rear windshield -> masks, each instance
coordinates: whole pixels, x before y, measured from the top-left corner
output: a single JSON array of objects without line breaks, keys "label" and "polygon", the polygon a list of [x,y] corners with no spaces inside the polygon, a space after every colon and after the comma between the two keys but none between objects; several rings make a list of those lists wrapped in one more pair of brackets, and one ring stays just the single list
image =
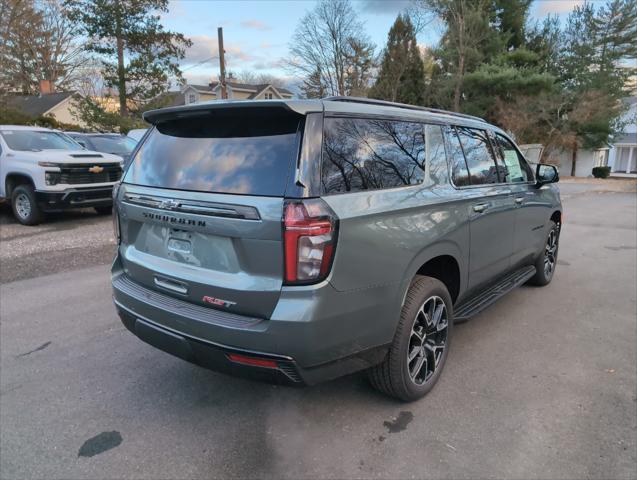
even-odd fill
[{"label": "rear windshield", "polygon": [[161,123],[150,133],[133,159],[124,179],[126,183],[155,187],[205,192],[278,196],[284,196],[288,176],[297,156],[298,148],[297,134],[301,117],[286,112],[272,113],[265,111],[236,109],[229,111],[216,111],[188,118],[179,118]]}]

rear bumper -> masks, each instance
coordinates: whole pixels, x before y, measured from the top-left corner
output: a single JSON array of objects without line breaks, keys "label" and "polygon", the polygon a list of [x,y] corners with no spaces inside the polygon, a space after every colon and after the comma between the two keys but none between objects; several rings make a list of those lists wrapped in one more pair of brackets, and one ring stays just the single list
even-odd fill
[{"label": "rear bumper", "polygon": [[[292,358],[243,350],[188,337],[161,327],[147,319],[143,319],[116,302],[118,313],[124,325],[141,340],[159,349],[185,360],[209,369],[232,375],[277,383],[292,385],[302,385],[306,383],[300,375],[295,362]],[[238,354],[255,358],[273,360],[276,364],[276,368],[247,366],[230,360],[230,354]]]},{"label": "rear bumper", "polygon": [[[232,374],[296,385],[313,384],[374,366],[383,360],[395,329],[393,314],[399,313],[379,304],[379,299],[385,298],[377,287],[368,291],[338,292],[326,283],[317,289],[283,292],[271,318],[266,320],[246,317],[198,305],[138,285],[127,276],[116,259],[113,268],[113,297],[120,317],[125,326],[142,340],[160,349],[186,360],[210,369]],[[247,366],[233,362],[228,355],[232,353],[276,361],[276,368]]]},{"label": "rear bumper", "polygon": [[112,205],[112,196],[113,186],[97,187],[71,188],[60,192],[36,191],[35,193],[38,204],[44,211],[57,211],[75,208],[92,207],[108,206]]}]

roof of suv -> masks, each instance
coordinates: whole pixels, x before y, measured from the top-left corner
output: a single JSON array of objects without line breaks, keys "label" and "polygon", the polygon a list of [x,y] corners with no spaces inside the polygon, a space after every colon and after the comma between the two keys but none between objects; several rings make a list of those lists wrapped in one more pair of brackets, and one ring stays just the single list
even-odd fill
[{"label": "roof of suv", "polygon": [[303,115],[314,112],[346,113],[351,114],[384,115],[415,120],[434,120],[467,125],[486,124],[485,120],[477,117],[424,107],[420,107],[365,98],[349,97],[329,97],[324,99],[308,100],[252,100],[214,100],[192,104],[149,111],[145,112],[143,118],[153,124],[160,122],[166,119],[183,116],[187,117],[196,112],[225,108],[283,108]]}]

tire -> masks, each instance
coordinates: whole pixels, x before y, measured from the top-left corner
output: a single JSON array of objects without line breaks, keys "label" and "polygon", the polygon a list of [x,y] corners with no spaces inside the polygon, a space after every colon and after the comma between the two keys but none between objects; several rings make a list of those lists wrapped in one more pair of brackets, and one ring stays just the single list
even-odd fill
[{"label": "tire", "polygon": [[552,221],[552,225],[547,236],[544,249],[537,258],[535,262],[536,274],[529,280],[529,284],[537,286],[545,286],[550,283],[554,275],[557,264],[557,259],[559,247],[559,239],[560,229],[558,224]]},{"label": "tire", "polygon": [[23,184],[15,187],[12,192],[11,199],[11,204],[14,216],[21,224],[30,226],[35,225],[41,222],[43,218],[43,214],[37,203],[33,187],[31,185]]},{"label": "tire", "polygon": [[[451,297],[445,285],[438,280],[430,277],[416,276],[407,293],[396,332],[388,353],[383,362],[369,370],[368,374],[370,382],[374,388],[386,394],[404,401],[411,401],[421,398],[431,390],[440,376],[447,358],[453,326],[453,314]],[[429,321],[437,316],[439,320]],[[432,311],[440,315],[431,315]]]},{"label": "tire", "polygon": [[99,206],[101,207],[94,207],[94,208],[98,215],[108,215],[112,214],[112,206],[107,206],[109,207],[103,206]]}]

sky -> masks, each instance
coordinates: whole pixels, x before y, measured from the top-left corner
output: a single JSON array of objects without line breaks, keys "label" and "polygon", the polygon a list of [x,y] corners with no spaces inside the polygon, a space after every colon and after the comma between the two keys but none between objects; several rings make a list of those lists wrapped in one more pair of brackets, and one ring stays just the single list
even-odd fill
[{"label": "sky", "polygon": [[[217,55],[217,27],[223,27],[227,70],[236,73],[246,71],[271,74],[293,82],[290,72],[285,69],[284,60],[288,55],[288,46],[297,25],[303,16],[314,7],[317,0],[170,0],[168,13],[162,15],[162,22],[167,29],[182,33],[193,41],[180,65],[187,83],[204,85],[218,78],[219,66]],[[377,52],[381,51],[387,39],[387,34],[397,15],[410,4],[410,0],[353,0],[352,3],[371,40],[376,46]],[[584,0],[534,0],[531,10],[531,18],[540,20],[550,14],[565,16],[578,4]],[[438,40],[442,30],[440,25],[430,24],[418,37],[418,42],[423,46],[434,46]]]}]

